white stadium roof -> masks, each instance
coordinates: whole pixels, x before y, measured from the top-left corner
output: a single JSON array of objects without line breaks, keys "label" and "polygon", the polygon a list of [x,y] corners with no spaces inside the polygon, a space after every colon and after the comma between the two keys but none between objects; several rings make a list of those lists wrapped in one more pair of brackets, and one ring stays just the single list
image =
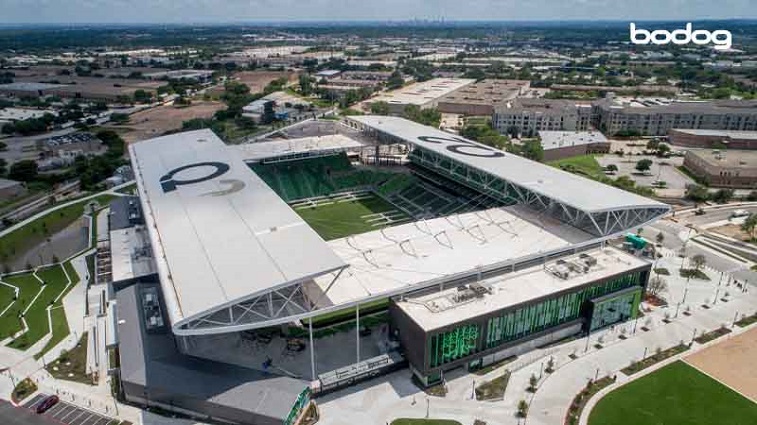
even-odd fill
[{"label": "white stadium roof", "polygon": [[344,263],[304,221],[244,163],[238,153],[229,149],[211,130],[201,130],[160,137],[133,144],[129,147],[147,224],[149,230],[168,313],[175,331],[192,321],[213,312],[344,267]]},{"label": "white stadium roof", "polygon": [[244,161],[255,162],[271,158],[303,156],[315,152],[339,152],[363,147],[364,145],[350,138],[340,134],[328,135],[260,142],[229,146],[229,149],[237,150]]},{"label": "white stadium roof", "polygon": [[[493,149],[480,143],[402,118],[387,116],[364,115],[366,116],[350,116],[349,119],[378,130],[419,147],[436,153],[513,183],[539,194],[586,212],[591,213],[639,207],[652,207],[670,209],[665,204],[607,185],[585,178],[512,154]],[[454,148],[456,145],[465,147]]]},{"label": "white stadium roof", "polygon": [[305,284],[310,299],[320,300],[319,308],[352,303],[365,299],[404,293],[411,289],[425,287],[440,279],[448,280],[458,274],[480,268],[484,270],[494,265],[500,268],[506,265],[570,249],[576,246],[597,243],[594,236],[547,216],[538,216],[526,207],[516,205],[410,223],[330,241],[329,245],[349,266],[332,285],[333,276],[326,275],[316,278],[314,284]]}]

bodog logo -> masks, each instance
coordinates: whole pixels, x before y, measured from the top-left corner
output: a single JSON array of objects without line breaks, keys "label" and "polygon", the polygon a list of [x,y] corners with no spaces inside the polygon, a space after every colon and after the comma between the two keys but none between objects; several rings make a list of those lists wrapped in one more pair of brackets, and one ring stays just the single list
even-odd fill
[{"label": "bodog logo", "polygon": [[[172,170],[160,178],[160,182],[162,189],[165,193],[171,192],[176,190],[177,186],[184,185],[194,184],[209,180],[214,179],[226,173],[230,170],[230,165],[219,162],[200,162],[179,167]],[[201,196],[221,196],[230,194],[241,190],[245,187],[245,183],[239,180],[233,179],[225,179],[219,181],[219,183],[229,185],[228,189],[210,192],[202,194]],[[174,178],[174,175],[180,172],[197,167],[212,167],[216,169],[213,172],[204,176],[191,179],[180,180]]]},{"label": "bodog logo", "polygon": [[447,144],[446,149],[451,152],[462,155],[468,156],[490,158],[496,158],[506,156],[503,152],[489,147],[471,142],[461,138],[453,137],[421,136],[417,139],[423,142],[435,144]]}]

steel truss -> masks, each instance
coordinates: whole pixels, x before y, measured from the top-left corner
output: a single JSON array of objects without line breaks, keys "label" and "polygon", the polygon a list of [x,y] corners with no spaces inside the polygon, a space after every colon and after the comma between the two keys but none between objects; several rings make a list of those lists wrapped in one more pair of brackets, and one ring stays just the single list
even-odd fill
[{"label": "steel truss", "polygon": [[519,204],[528,206],[596,236],[605,237],[629,230],[642,225],[668,212],[670,208],[640,206],[601,211],[588,212],[543,195],[522,186],[461,163],[443,155],[415,146],[410,155],[410,159],[418,165],[442,175],[508,205]]}]

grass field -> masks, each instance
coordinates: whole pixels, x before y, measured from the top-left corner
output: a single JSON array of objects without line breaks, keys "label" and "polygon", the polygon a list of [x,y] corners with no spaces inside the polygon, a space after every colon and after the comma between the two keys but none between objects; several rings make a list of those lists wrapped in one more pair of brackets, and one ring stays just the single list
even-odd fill
[{"label": "grass field", "polygon": [[[41,356],[68,335],[69,331],[66,317],[61,300],[68,281],[63,270],[65,266],[73,282],[77,282],[77,276],[70,264],[66,263],[64,266],[56,265],[39,269],[37,275],[48,284],[40,294],[42,284],[30,273],[3,277],[3,281],[20,288],[18,300],[0,317],[0,340],[22,330],[22,325],[18,315],[33,301],[34,303],[25,315],[28,331],[9,343],[9,347],[25,350],[38,341],[50,332],[50,326],[47,311],[47,307],[52,305],[51,317],[52,321],[52,338],[37,356]],[[0,293],[0,303],[2,310],[9,305],[13,298],[13,291],[2,289]],[[69,286],[66,292],[70,290],[73,286]],[[11,289],[4,285],[1,287]]]},{"label": "grass field", "polygon": [[619,388],[601,399],[590,414],[589,425],[709,425],[713,424],[746,425],[757,424],[757,405],[744,397],[685,363],[679,361]]},{"label": "grass field", "polygon": [[25,350],[49,333],[50,329],[46,307],[52,305],[56,298],[58,298],[65,288],[68,282],[61,266],[56,264],[55,266],[39,269],[36,275],[46,282],[45,288],[25,315],[28,331],[7,345],[10,347]]},{"label": "grass field", "polygon": [[295,208],[295,211],[322,237],[326,240],[330,240],[379,229],[385,226],[369,222],[367,216],[371,214],[393,211],[398,211],[395,207],[382,199],[375,196],[359,200],[321,205],[314,207]]},{"label": "grass field", "polygon": [[605,175],[604,174],[602,166],[598,163],[593,155],[582,155],[549,162],[548,164],[555,167],[563,169],[566,171],[582,174],[595,178],[599,178]]},{"label": "grass field", "polygon": [[86,205],[91,202],[95,201],[102,205],[107,203],[115,197],[111,195],[102,195],[93,199],[79,202],[52,212],[0,238],[0,263],[9,264],[15,259],[34,247],[38,245],[50,236],[62,230],[68,226],[83,215]]}]

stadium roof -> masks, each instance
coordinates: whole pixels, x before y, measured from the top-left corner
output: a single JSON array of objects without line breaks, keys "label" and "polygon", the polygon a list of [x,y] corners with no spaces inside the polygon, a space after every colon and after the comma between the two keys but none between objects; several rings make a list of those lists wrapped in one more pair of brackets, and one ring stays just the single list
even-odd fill
[{"label": "stadium roof", "polygon": [[329,241],[330,247],[350,265],[332,285],[329,275],[317,277],[314,284],[305,284],[309,299],[320,300],[319,308],[352,303],[370,298],[400,294],[410,290],[432,285],[436,282],[447,284],[462,275],[509,267],[515,264],[536,259],[538,264],[542,264],[541,257],[575,249],[579,245],[598,244],[594,236],[546,215],[539,216],[525,206],[509,206],[404,224],[380,230]]},{"label": "stadium roof", "polygon": [[245,161],[255,162],[267,159],[278,158],[301,158],[313,153],[325,153],[329,154],[363,147],[364,145],[350,138],[340,134],[328,135],[260,142],[230,146],[230,148],[237,150]]},{"label": "stadium roof", "polygon": [[[209,130],[200,130],[160,137],[133,144],[129,146],[145,217],[155,255],[168,314],[175,332],[187,334],[190,322],[225,309],[234,317],[231,307],[254,298],[267,297],[271,300],[273,292],[345,267],[344,263],[306,223],[242,161],[240,157]],[[269,305],[272,316],[274,307]]]},{"label": "stadium roof", "polygon": [[[512,154],[499,151],[499,156],[493,157],[479,150],[479,146],[491,152],[491,148],[474,141],[398,117],[366,115],[368,116],[351,116],[350,119],[364,124],[425,149],[432,151],[521,186],[584,211],[595,212],[641,206],[669,208],[665,204],[610,186],[585,178]],[[456,151],[449,148],[458,140],[472,147],[462,147]],[[432,138],[428,143],[420,138]],[[438,143],[434,138],[446,140]]]}]

